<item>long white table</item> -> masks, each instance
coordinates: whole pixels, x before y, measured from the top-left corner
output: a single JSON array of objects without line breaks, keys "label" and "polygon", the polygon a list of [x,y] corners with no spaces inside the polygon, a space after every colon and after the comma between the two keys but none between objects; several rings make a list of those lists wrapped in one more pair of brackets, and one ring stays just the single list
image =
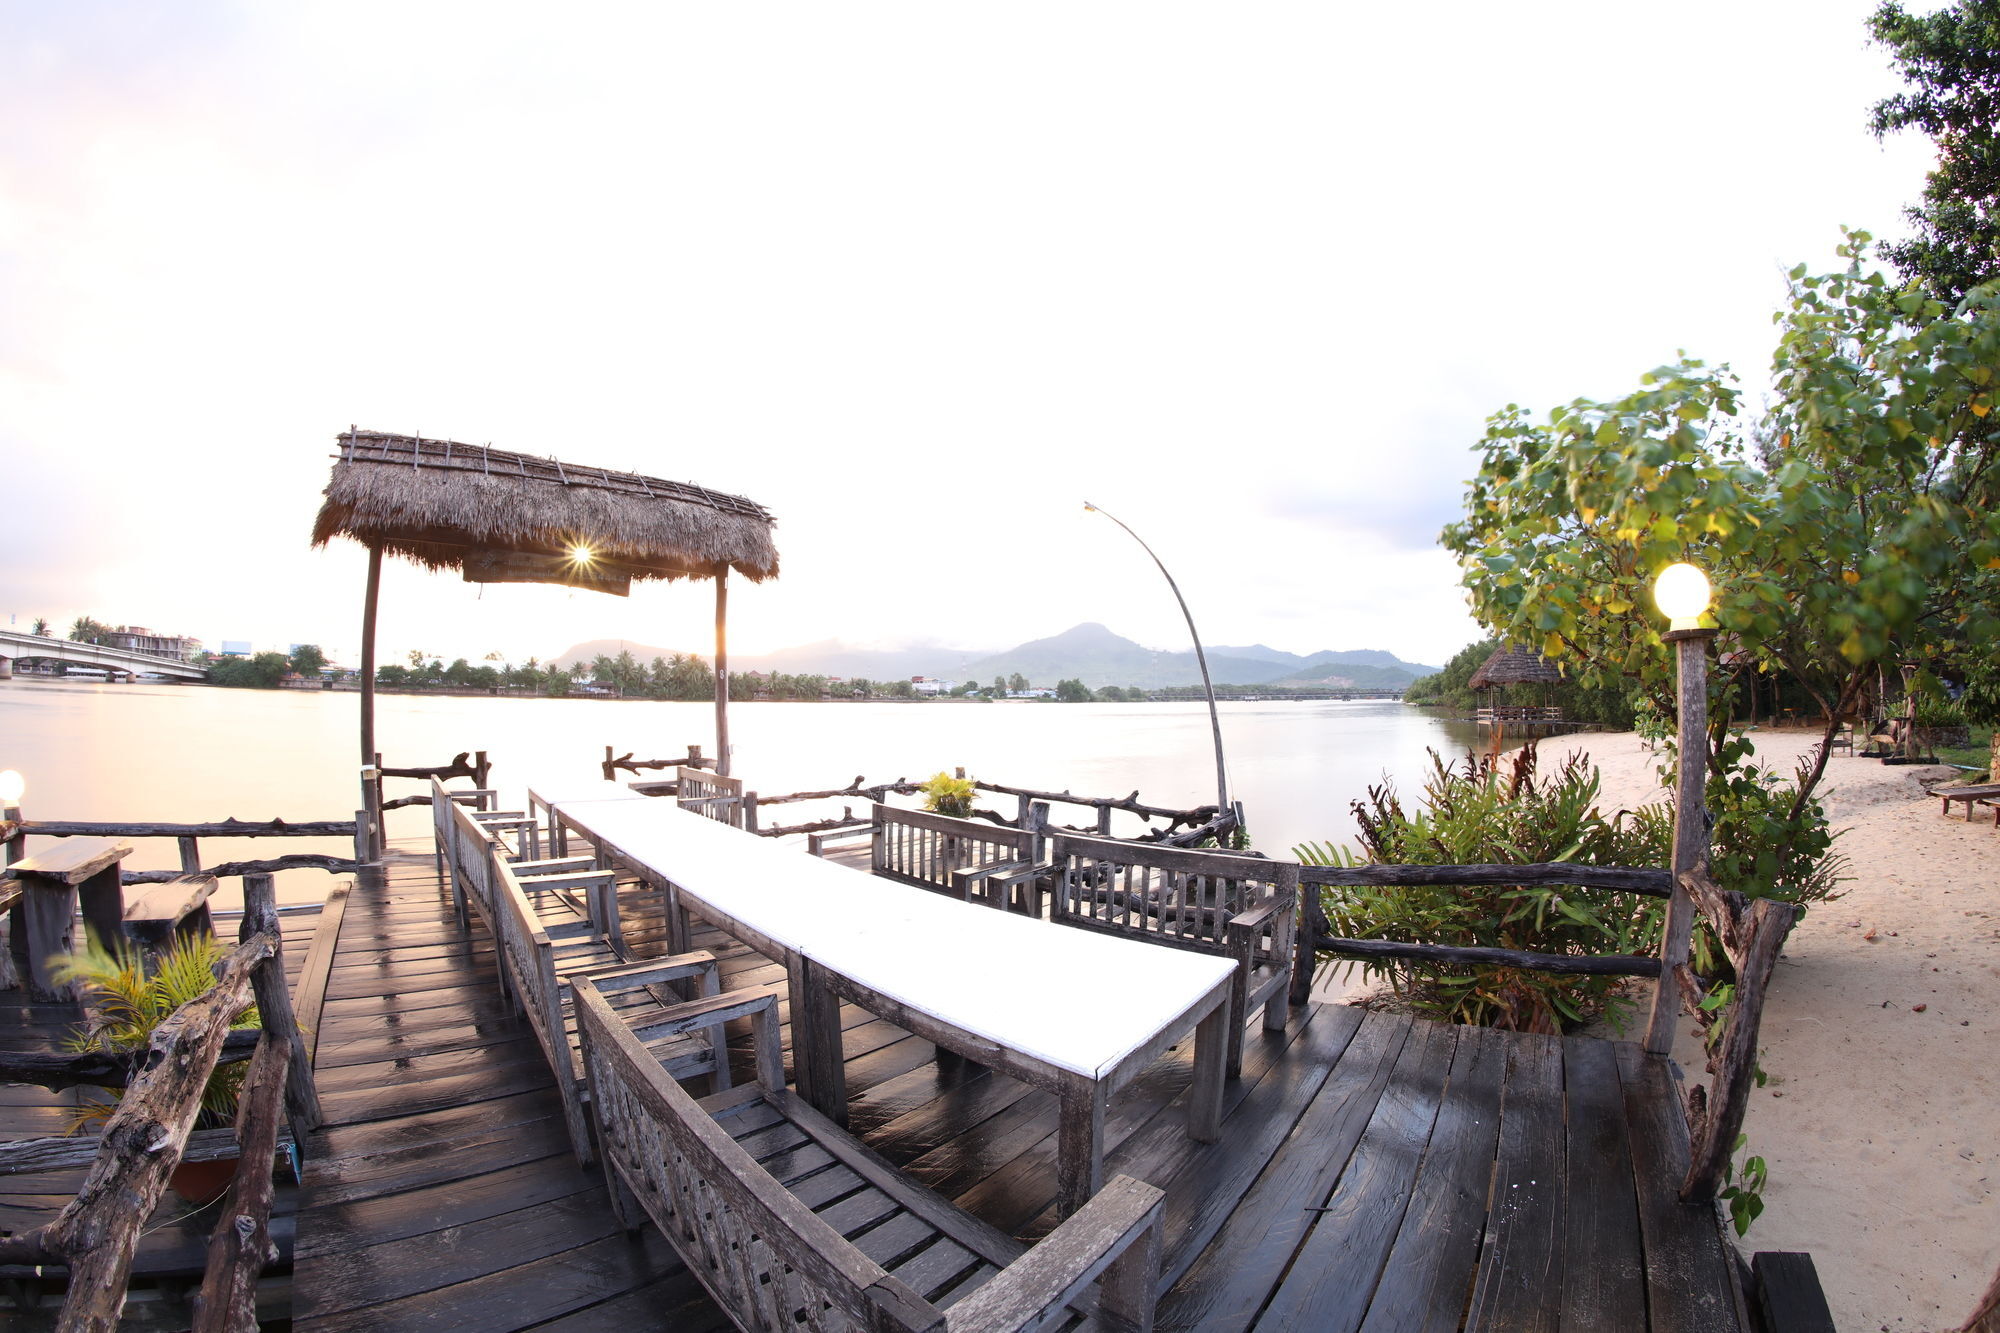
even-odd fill
[{"label": "long white table", "polygon": [[560,808],[577,803],[603,801],[632,801],[652,799],[617,782],[601,779],[539,781],[528,785],[526,811],[533,818],[538,807],[542,811],[549,829],[551,855],[560,857],[567,854],[567,828],[561,817]]},{"label": "long white table", "polygon": [[844,1123],[846,1103],[838,1008],[844,998],[942,1047],[1057,1093],[1060,1105],[1059,1206],[1067,1214],[1100,1187],[1107,1099],[1168,1047],[1194,1030],[1196,1078],[1189,1105],[1190,1133],[1209,1142],[1219,1135],[1228,1021],[1232,961],[1066,927],[963,902],[807,855],[656,800],[602,797],[552,802],[561,823],[588,836],[603,855],[627,866],[667,893],[670,918],[689,911],[788,967],[796,1071],[801,1092],[824,1113]]}]

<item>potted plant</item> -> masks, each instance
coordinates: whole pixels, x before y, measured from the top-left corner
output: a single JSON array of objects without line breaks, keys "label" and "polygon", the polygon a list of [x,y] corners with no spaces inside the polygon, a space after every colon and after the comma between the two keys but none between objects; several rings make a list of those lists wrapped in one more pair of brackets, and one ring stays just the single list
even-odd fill
[{"label": "potted plant", "polygon": [[[211,935],[177,939],[156,956],[150,969],[137,951],[108,951],[93,939],[87,949],[54,960],[55,978],[80,985],[90,1020],[66,1042],[70,1050],[128,1057],[148,1046],[156,1029],[177,1009],[215,985],[214,967],[227,952]],[[195,1129],[226,1127],[234,1123],[246,1065],[235,1063],[215,1067],[204,1089]],[[210,1203],[226,1191],[236,1168],[234,1159],[179,1164],[169,1181],[175,1192],[191,1203]],[[109,1099],[86,1101],[75,1109],[66,1131],[72,1134],[100,1126],[112,1116],[124,1090],[107,1088]],[[261,1021],[253,1005],[231,1025],[235,1029],[256,1028]]]},{"label": "potted plant", "polygon": [[975,791],[974,781],[968,778],[956,777],[941,771],[923,783],[924,807],[929,812],[960,818],[970,818]]}]

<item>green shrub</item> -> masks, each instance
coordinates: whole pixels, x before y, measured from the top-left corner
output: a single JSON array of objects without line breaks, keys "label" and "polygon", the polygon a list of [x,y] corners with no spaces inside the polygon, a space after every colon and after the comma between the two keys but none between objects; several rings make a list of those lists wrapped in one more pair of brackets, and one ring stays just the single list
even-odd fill
[{"label": "green shrub", "polygon": [[[1391,784],[1373,788],[1352,806],[1360,831],[1358,850],[1307,843],[1295,851],[1306,864],[1451,864],[1566,861],[1609,866],[1665,865],[1671,844],[1671,816],[1661,804],[1607,818],[1594,808],[1600,785],[1597,773],[1577,754],[1538,779],[1533,745],[1494,763],[1480,758],[1449,766],[1434,753],[1422,810],[1406,812]],[[1648,953],[1657,947],[1663,902],[1637,894],[1562,886],[1503,885],[1475,887],[1328,887],[1321,900],[1336,933],[1346,937],[1579,955]],[[1420,1015],[1449,1021],[1554,1033],[1619,1013],[1621,978],[1561,975],[1507,967],[1463,967],[1395,960],[1349,963],[1387,982]]]}]

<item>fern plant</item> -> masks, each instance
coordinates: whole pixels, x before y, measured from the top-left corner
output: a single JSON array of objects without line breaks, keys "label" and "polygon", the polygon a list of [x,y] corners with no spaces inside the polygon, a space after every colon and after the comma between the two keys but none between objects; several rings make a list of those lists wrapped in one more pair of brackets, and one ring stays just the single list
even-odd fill
[{"label": "fern plant", "polygon": [[[141,954],[129,950],[109,951],[93,939],[87,949],[53,959],[52,971],[57,980],[79,984],[92,1011],[90,1022],[75,1031],[65,1044],[73,1051],[125,1056],[145,1048],[160,1025],[176,1010],[215,985],[214,967],[227,953],[213,937],[180,938],[159,954],[149,973]],[[204,1089],[196,1128],[219,1128],[233,1123],[246,1067],[240,1063],[217,1066]],[[66,1132],[74,1134],[110,1119],[123,1092],[113,1088],[111,1101],[89,1101],[75,1109]],[[253,1005],[231,1025],[237,1029],[258,1027],[261,1021]]]},{"label": "fern plant", "polygon": [[[1671,840],[1671,814],[1661,805],[1606,817],[1596,810],[1599,775],[1577,754],[1540,778],[1532,745],[1499,763],[1472,757],[1454,766],[1434,754],[1421,809],[1407,811],[1391,784],[1374,787],[1352,807],[1360,832],[1358,848],[1309,843],[1295,849],[1300,861],[1310,865],[1527,863],[1561,861],[1620,866],[1663,865]],[[1401,887],[1343,886],[1322,889],[1322,904],[1336,934],[1352,938],[1564,954],[1643,954],[1656,948],[1663,910],[1659,900],[1632,893],[1547,885]],[[1418,1014],[1450,1021],[1550,1033],[1571,1029],[1621,1009],[1620,978],[1555,974],[1503,966],[1470,967],[1405,960],[1345,962],[1387,982]]]}]

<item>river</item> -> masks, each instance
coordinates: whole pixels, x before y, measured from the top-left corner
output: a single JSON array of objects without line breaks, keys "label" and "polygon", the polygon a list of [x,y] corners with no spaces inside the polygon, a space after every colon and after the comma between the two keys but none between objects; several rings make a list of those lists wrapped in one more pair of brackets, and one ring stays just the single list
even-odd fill
[{"label": "river", "polygon": [[[19,679],[0,681],[0,769],[18,769],[28,781],[22,809],[30,819],[202,822],[226,818],[347,819],[358,805],[356,694]],[[916,703],[742,703],[731,707],[735,773],[764,794],[844,786],[855,777],[917,780],[962,765],[971,776],[1009,785],[1101,796],[1138,792],[1147,804],[1185,808],[1214,800],[1214,767],[1206,709],[1198,703],[1098,704],[935,702]],[[1350,838],[1349,803],[1391,774],[1408,793],[1421,781],[1430,748],[1456,755],[1477,741],[1476,729],[1393,701],[1222,703],[1221,714],[1232,796],[1243,804],[1254,845],[1281,856],[1299,841]],[[682,753],[690,742],[713,752],[713,709],[708,704],[570,699],[512,699],[379,695],[377,737],[389,766],[443,765],[459,750],[488,750],[506,808],[520,808],[522,786],[531,775],[594,776],[605,745],[645,758]],[[211,840],[201,846],[205,863],[309,851],[343,854],[352,848],[333,839]],[[329,882],[321,872],[289,872],[279,878],[282,901],[318,901]],[[128,870],[177,867],[172,840],[144,839],[126,863]],[[419,807],[390,813],[391,837],[425,835],[429,813]],[[824,816],[831,808],[796,805],[765,811],[766,825]],[[390,782],[390,796],[421,791],[419,783]]]}]

